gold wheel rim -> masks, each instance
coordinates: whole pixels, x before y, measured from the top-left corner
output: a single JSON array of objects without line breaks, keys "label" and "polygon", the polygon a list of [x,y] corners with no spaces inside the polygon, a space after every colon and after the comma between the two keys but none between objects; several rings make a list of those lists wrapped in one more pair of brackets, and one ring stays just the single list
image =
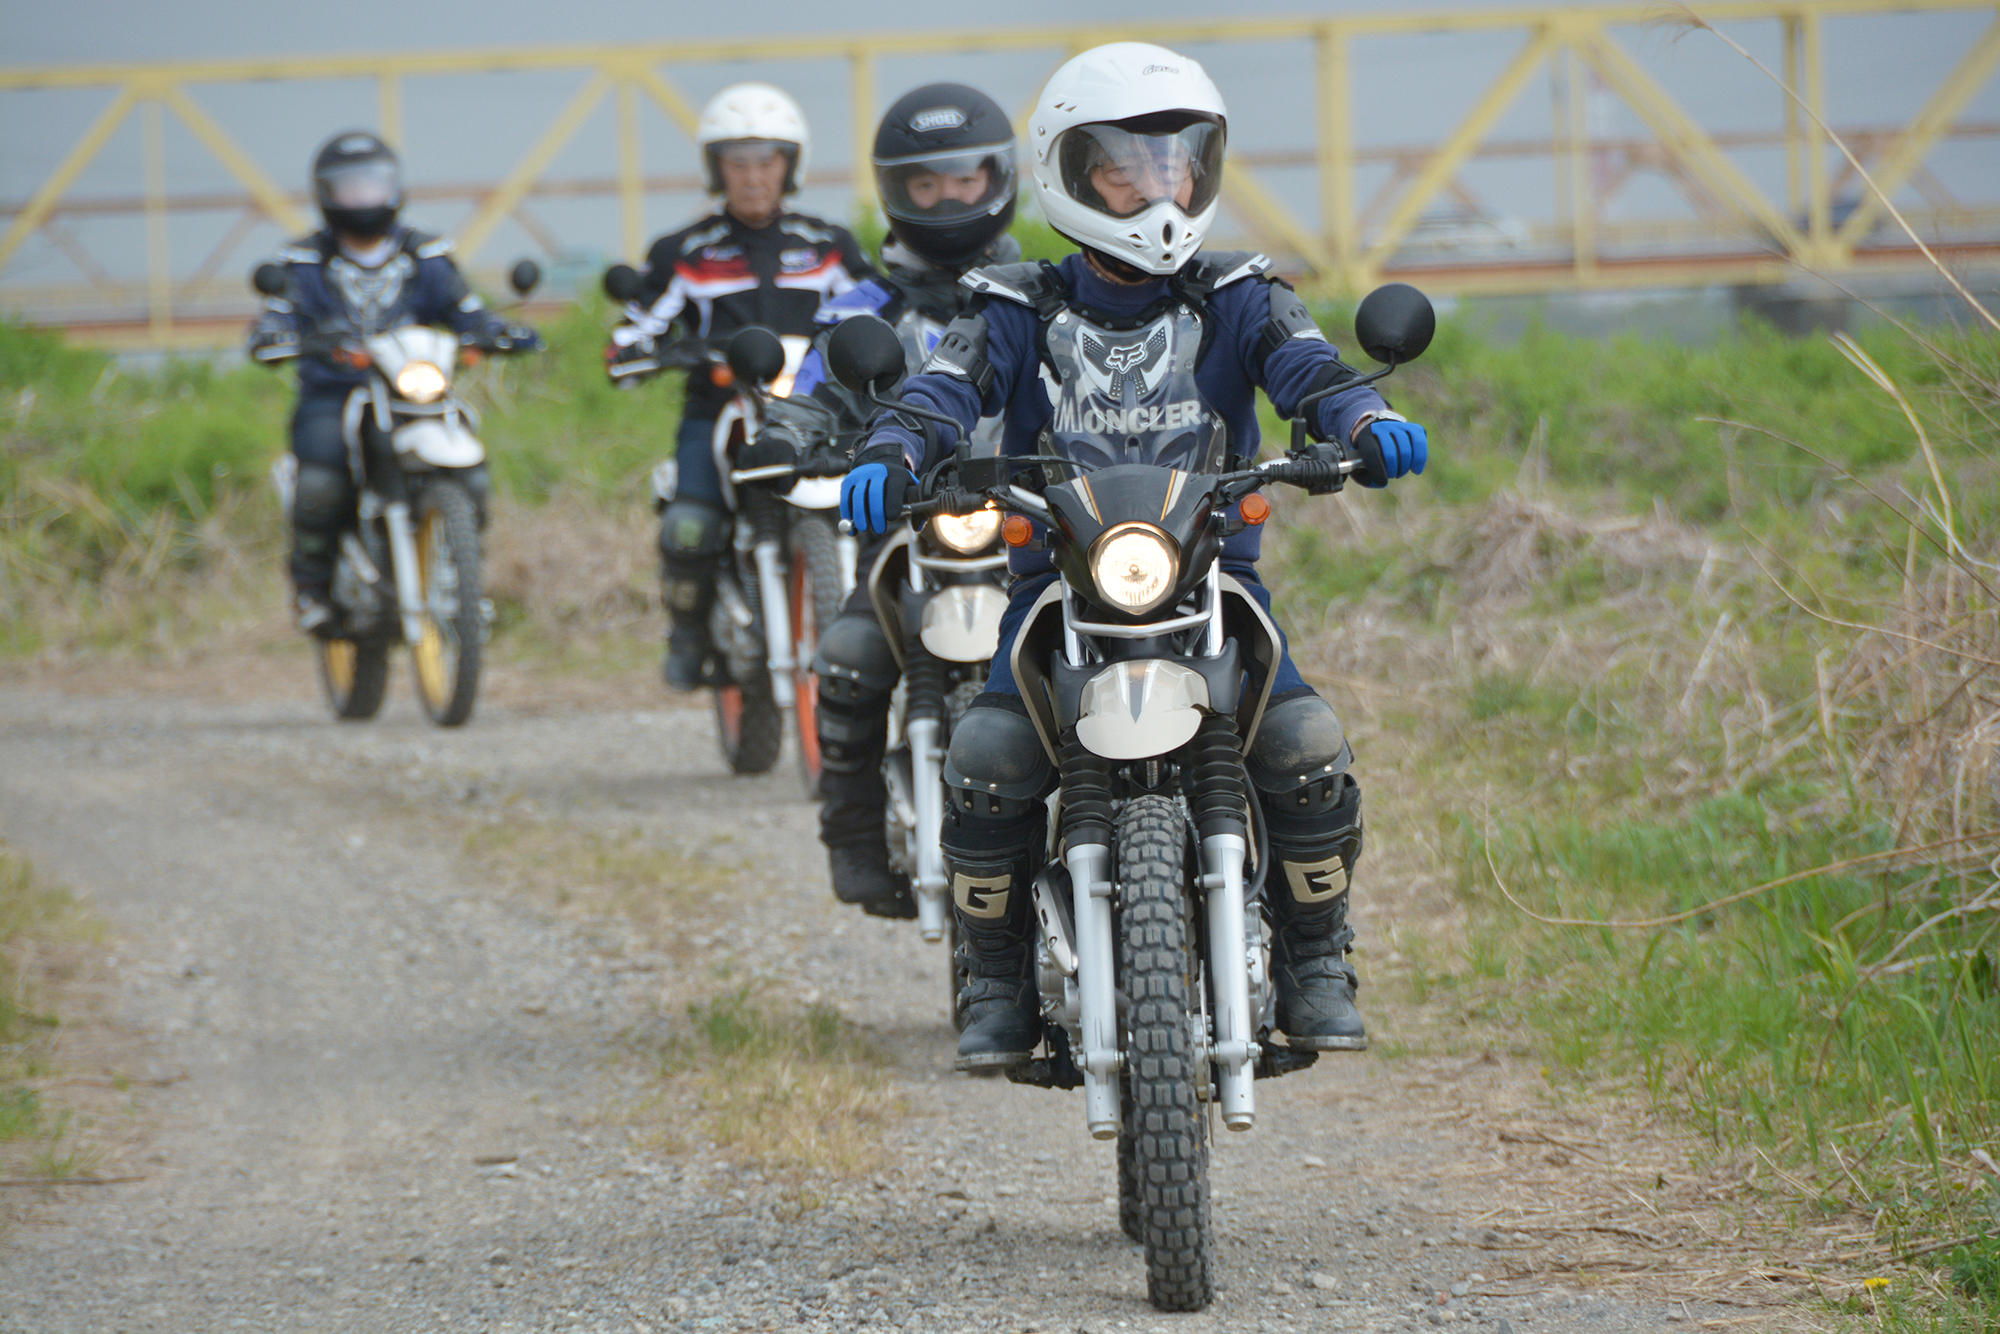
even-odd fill
[{"label": "gold wheel rim", "polygon": [[435,708],[442,708],[450,696],[452,671],[447,658],[448,646],[438,624],[433,601],[433,584],[436,570],[435,557],[444,544],[438,539],[443,519],[440,511],[432,510],[425,515],[416,532],[416,552],[425,610],[419,639],[412,649],[419,686],[428,704]]},{"label": "gold wheel rim", "polygon": [[357,672],[358,650],[353,642],[344,640],[322,642],[321,648],[322,660],[330,690],[343,701],[352,693]]}]

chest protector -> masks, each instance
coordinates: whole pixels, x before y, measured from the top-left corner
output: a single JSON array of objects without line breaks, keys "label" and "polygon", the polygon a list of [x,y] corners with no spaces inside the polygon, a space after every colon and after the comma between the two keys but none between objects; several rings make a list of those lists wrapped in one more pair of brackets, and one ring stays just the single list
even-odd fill
[{"label": "chest protector", "polygon": [[960,281],[974,291],[1032,307],[1038,316],[1040,375],[1052,412],[1038,443],[1039,449],[1094,467],[1136,462],[1205,473],[1225,470],[1230,464],[1230,444],[1224,419],[1204,401],[1195,377],[1211,341],[1206,298],[1219,287],[1263,275],[1271,265],[1262,255],[1223,253],[1198,256],[1172,278],[1167,296],[1134,318],[1112,318],[1078,308],[1052,264],[1016,264],[976,270]]},{"label": "chest protector", "polygon": [[1053,411],[1040,448],[1094,467],[1139,462],[1195,472],[1221,471],[1228,453],[1223,419],[1203,403],[1194,375],[1203,346],[1203,319],[1193,306],[1176,301],[1132,325],[1099,323],[1071,307],[1058,312],[1043,328],[1042,378]]}]

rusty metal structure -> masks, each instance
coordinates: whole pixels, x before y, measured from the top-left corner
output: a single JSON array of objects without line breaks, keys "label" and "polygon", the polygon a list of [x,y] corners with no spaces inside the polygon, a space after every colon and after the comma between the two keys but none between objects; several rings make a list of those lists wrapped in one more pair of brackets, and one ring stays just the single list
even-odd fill
[{"label": "rusty metal structure", "polygon": [[[2000,66],[2000,5],[1991,0],[1732,0],[1697,8],[1718,31],[1757,34],[1780,53],[1769,74],[1770,123],[1712,129],[1653,65],[1664,48],[1740,72],[1746,58],[1669,8],[1648,4],[1157,24],[1144,36],[1200,55],[1251,42],[1298,52],[1308,72],[1286,146],[1235,135],[1217,241],[1256,244],[1321,291],[1356,291],[1395,277],[1447,294],[1571,291],[1767,283],[1896,271],[1926,262],[1882,199],[1952,264],[2000,263],[2000,119],[1967,115]],[[414,190],[429,215],[464,209],[454,232],[470,268],[498,267],[495,232],[509,222],[552,255],[564,247],[535,211],[554,200],[615,200],[617,243],[628,256],[643,248],[648,199],[696,192],[694,178],[648,172],[642,112],[691,135],[697,111],[681,87],[689,71],[728,64],[782,83],[787,64],[844,62],[852,162],[866,161],[884,64],[920,59],[944,68],[962,53],[1044,53],[1048,63],[1131,30],[1083,26],[1061,29],[972,31],[27,69],[0,69],[0,117],[38,113],[37,97],[95,98],[95,116],[25,198],[0,201],[0,309],[106,340],[169,346],[234,338],[250,302],[240,275],[258,232],[308,230],[311,208],[252,155],[208,102],[226,89],[368,81],[380,130],[394,143],[405,136],[405,90],[413,80],[475,80],[530,71],[574,81],[573,92],[498,179]],[[1916,14],[1962,16],[1969,38],[1898,123],[1831,124],[1827,54],[1847,22]],[[1366,139],[1353,88],[1382,44],[1471,38],[1503,59],[1446,133],[1419,144]],[[168,125],[199,142],[232,183],[225,191],[179,189],[165,162]],[[615,124],[616,171],[561,174],[578,131],[608,104]],[[114,274],[85,233],[108,218],[143,230],[143,275]],[[1547,193],[1539,217],[1513,217],[1473,181],[1474,171],[1516,170]],[[136,121],[138,177],[116,189],[81,189],[88,168]],[[199,214],[222,219],[195,262],[172,246],[174,219]],[[1546,132],[1501,134],[1535,86],[1547,89]],[[1621,202],[1637,180],[1667,186],[1677,203],[1629,217]],[[1972,169],[1932,170],[1931,161],[1948,145]],[[1668,44],[1643,39],[1677,24],[1690,31]],[[865,205],[866,172],[848,182]],[[20,262],[33,246],[41,256],[28,274]]]}]

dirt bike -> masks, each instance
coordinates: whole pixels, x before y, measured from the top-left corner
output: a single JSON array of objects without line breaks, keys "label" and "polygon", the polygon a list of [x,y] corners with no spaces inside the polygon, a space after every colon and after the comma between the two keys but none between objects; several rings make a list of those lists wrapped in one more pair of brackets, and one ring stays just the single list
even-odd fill
[{"label": "dirt bike", "polygon": [[[1007,1072],[1018,1083],[1084,1091],[1086,1126],[1095,1138],[1117,1140],[1121,1228],[1146,1250],[1151,1302],[1164,1310],[1198,1310],[1212,1299],[1213,1248],[1207,1162],[1213,1113],[1233,1132],[1255,1124],[1254,1080],[1308,1068],[1319,1054],[1277,1042],[1269,933],[1260,906],[1269,855],[1244,762],[1259,727],[1284,645],[1264,607],[1218,562],[1224,539],[1269,517],[1261,487],[1283,481],[1321,494],[1340,489],[1359,460],[1307,452],[1303,420],[1320,397],[1381,378],[1428,347],[1435,318],[1423,295],[1398,283],[1370,295],[1356,316],[1359,342],[1385,369],[1346,379],[1299,403],[1289,458],[1229,470],[1219,422],[1141,402],[1105,432],[1053,421],[1045,454],[979,460],[963,445],[926,477],[911,517],[1003,511],[1002,537],[1011,548],[1049,551],[1058,572],[1021,622],[1009,658],[1024,704],[1058,777],[1033,894],[1039,930],[1033,963],[1045,1030],[1041,1054]],[[840,381],[883,405],[957,429],[949,419],[879,395],[904,369],[888,325],[845,321],[829,341],[828,360]],[[1195,403],[1192,356],[1155,388]],[[1017,480],[1022,468],[1042,473],[1039,491]]]},{"label": "dirt bike", "polygon": [[[654,358],[624,364],[625,376],[678,367],[726,368],[737,392],[717,418],[711,445],[733,531],[729,556],[721,565],[710,627],[723,678],[712,691],[718,738],[725,761],[736,774],[764,773],[777,763],[789,716],[795,729],[802,777],[809,794],[816,789],[820,767],[817,721],[817,681],[810,670],[820,626],[832,622],[856,579],[857,543],[837,529],[840,464],[739,468],[736,461],[764,423],[769,399],[787,396],[810,342],[752,325],[736,332],[724,349],[696,339],[669,344]],[[641,295],[640,277],[629,265],[615,265],[603,275],[606,294],[625,304]],[[655,467],[650,481],[656,510],[663,510],[677,492],[678,466],[671,458]]]},{"label": "dirt bike", "polygon": [[[454,375],[464,349],[467,362],[479,353],[524,350],[504,334],[474,341],[428,326],[411,324],[381,329],[324,328],[304,335],[296,355],[324,355],[369,375],[347,400],[343,427],[358,495],[356,522],[340,536],[329,595],[338,617],[332,633],[315,636],[320,681],[332,712],[341,720],[367,720],[379,711],[387,690],[389,649],[399,641],[409,646],[417,695],[430,720],[440,726],[460,726],[472,714],[492,612],[482,592],[480,547],[485,521],[485,448],[478,437],[479,417],[455,392]],[[283,266],[264,263],[252,273],[252,286],[266,296],[283,297],[291,284]],[[288,452],[273,468],[273,480],[290,514],[298,460]],[[540,281],[539,267],[524,259],[510,272],[510,283],[521,298]]]},{"label": "dirt bike", "polygon": [[949,886],[939,841],[943,810],[943,762],[955,724],[985,684],[1005,607],[1006,554],[998,539],[1002,518],[997,509],[979,508],[963,515],[938,512],[920,529],[900,531],[883,546],[869,572],[869,596],[902,675],[892,698],[883,768],[888,796],[886,830],[892,867],[909,878],[917,905],[919,927],[926,941],[944,940],[950,927]]}]

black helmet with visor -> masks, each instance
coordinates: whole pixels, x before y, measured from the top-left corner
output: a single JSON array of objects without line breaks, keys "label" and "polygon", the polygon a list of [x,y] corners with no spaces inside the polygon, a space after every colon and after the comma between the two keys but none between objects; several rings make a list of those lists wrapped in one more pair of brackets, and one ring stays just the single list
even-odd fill
[{"label": "black helmet with visor", "polygon": [[399,164],[395,153],[377,135],[359,131],[338,135],[322,146],[314,158],[312,175],[315,198],[326,225],[337,232],[359,238],[370,239],[385,236],[393,229],[404,198]]},{"label": "black helmet with visor", "polygon": [[916,88],[894,102],[879,124],[871,155],[878,195],[895,238],[921,258],[949,268],[972,262],[1005,233],[1014,218],[1017,186],[1013,130],[1005,113],[991,97],[961,83],[935,83]]}]

